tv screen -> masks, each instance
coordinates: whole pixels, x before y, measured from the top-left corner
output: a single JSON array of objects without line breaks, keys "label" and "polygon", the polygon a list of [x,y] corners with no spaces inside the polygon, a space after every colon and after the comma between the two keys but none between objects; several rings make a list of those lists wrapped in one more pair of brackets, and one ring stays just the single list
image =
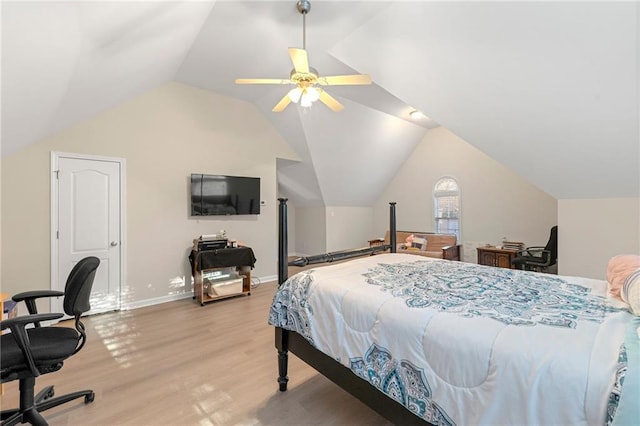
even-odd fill
[{"label": "tv screen", "polygon": [[227,215],[255,215],[260,214],[260,178],[201,174],[191,174],[191,216]]}]

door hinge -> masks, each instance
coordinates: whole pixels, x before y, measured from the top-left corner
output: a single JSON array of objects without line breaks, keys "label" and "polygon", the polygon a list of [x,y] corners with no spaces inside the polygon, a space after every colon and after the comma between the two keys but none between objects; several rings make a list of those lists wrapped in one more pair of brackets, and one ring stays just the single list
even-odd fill
[{"label": "door hinge", "polygon": [[59,231],[56,231],[56,239],[59,239]]},{"label": "door hinge", "polygon": [[56,179],[60,180],[59,179],[59,175],[60,171],[59,170],[55,170],[54,172],[56,176]]}]

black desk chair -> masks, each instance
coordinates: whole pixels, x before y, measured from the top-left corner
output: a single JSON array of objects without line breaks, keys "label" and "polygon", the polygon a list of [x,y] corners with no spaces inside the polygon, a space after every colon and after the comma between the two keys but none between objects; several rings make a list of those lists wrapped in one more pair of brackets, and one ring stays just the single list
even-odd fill
[{"label": "black desk chair", "polygon": [[518,269],[542,272],[546,272],[549,267],[555,265],[557,262],[557,226],[552,226],[549,239],[545,247],[537,246],[528,247],[523,250],[518,251],[516,255],[512,260],[512,264]]},{"label": "black desk chair", "polygon": [[[35,378],[40,375],[57,371],[62,368],[64,361],[82,348],[86,340],[84,324],[80,321],[81,315],[90,310],[89,299],[96,271],[101,261],[95,257],[87,257],[78,262],[69,274],[64,292],[46,290],[23,292],[12,297],[16,301],[25,301],[30,315],[21,316],[1,321],[0,326],[2,330],[9,328],[12,332],[4,334],[0,337],[0,383],[19,380],[20,398],[20,408],[1,411],[2,426],[28,422],[34,425],[48,425],[40,412],[81,397],[85,397],[85,404],[94,401],[94,392],[90,390],[79,391],[54,398],[54,386],[49,386],[35,396]],[[64,295],[63,306],[66,314],[75,317],[75,329],[68,327],[40,327],[40,322],[62,318],[62,313],[50,313],[38,314],[34,300],[43,297],[60,296]],[[32,328],[24,328],[29,324],[35,324]]]}]

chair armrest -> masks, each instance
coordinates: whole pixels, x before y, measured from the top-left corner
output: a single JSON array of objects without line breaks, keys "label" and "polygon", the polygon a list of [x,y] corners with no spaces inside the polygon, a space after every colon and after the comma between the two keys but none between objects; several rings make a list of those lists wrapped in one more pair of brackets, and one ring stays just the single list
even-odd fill
[{"label": "chair armrest", "polygon": [[460,245],[450,245],[452,246],[448,246],[442,247],[443,259],[459,261],[461,260],[460,253]]},{"label": "chair armrest", "polygon": [[549,266],[551,262],[551,252],[543,247],[539,247],[535,246],[533,247],[529,247],[516,253],[516,257],[529,257],[540,258],[542,262],[535,260],[531,260],[539,266]]},{"label": "chair armrest", "polygon": [[60,291],[50,290],[36,290],[32,291],[28,291],[19,293],[12,296],[12,299],[17,302],[28,299],[33,299],[45,297],[56,297],[63,296],[64,292]]},{"label": "chair armrest", "polygon": [[533,246],[520,250],[516,253],[516,256],[540,256],[543,251],[545,251],[543,246]]},{"label": "chair armrest", "polygon": [[64,292],[52,290],[37,290],[33,291],[29,291],[16,294],[12,296],[12,300],[16,302],[24,301],[27,307],[29,314],[37,314],[36,299],[46,297],[57,297],[64,296]]},{"label": "chair armrest", "polygon": [[63,313],[43,313],[45,314],[24,315],[0,321],[0,331],[8,328],[12,331],[10,334],[16,342],[28,364],[32,374],[35,377],[41,375],[35,364],[26,330],[26,325],[40,323],[41,321],[45,321],[57,319],[63,317]]},{"label": "chair armrest", "polygon": [[14,333],[14,328],[19,329],[25,329],[26,324],[31,324],[36,322],[53,320],[60,318],[65,315],[61,313],[41,313],[43,314],[25,315],[7,319],[0,321],[0,331],[9,328]]}]

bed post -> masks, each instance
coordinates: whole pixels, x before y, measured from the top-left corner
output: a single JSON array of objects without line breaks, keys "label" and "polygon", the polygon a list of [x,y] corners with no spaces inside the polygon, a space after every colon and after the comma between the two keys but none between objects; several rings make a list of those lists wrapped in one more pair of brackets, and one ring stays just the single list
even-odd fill
[{"label": "bed post", "polygon": [[397,244],[396,240],[397,236],[396,231],[396,202],[389,202],[390,210],[389,214],[390,218],[390,235],[389,233],[390,241],[390,246],[391,244],[390,251],[392,253],[397,253]]},{"label": "bed post", "polygon": [[279,240],[278,249],[278,285],[281,285],[288,277],[288,247],[287,214],[287,198],[278,198],[279,202],[279,232],[278,236]]},{"label": "bed post", "polygon": [[275,328],[276,346],[278,353],[278,374],[279,391],[283,392],[287,390],[288,376],[287,377],[288,369],[288,348],[289,334],[288,330],[277,327]]},{"label": "bed post", "polygon": [[[288,244],[287,221],[287,198],[279,198],[279,231],[278,236],[279,240],[278,251],[278,286],[284,283],[288,277]],[[288,376],[287,378],[288,362],[288,345],[289,335],[287,330],[277,327],[275,329],[275,343],[278,353],[278,364],[279,375],[278,377],[279,389],[282,393],[287,390]]]}]

